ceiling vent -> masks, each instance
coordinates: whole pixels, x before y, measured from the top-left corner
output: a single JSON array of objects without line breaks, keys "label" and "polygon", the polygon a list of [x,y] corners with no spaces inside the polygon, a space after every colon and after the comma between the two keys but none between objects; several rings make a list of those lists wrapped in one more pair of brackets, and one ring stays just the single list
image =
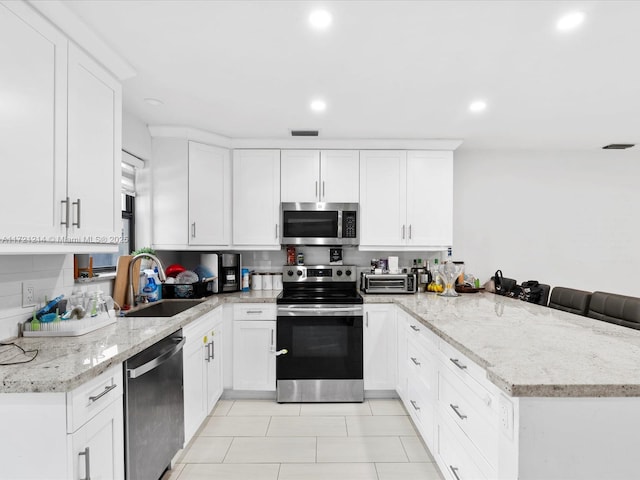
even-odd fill
[{"label": "ceiling vent", "polygon": [[635,146],[635,144],[610,144],[603,147],[601,148],[606,149],[617,149],[621,150],[630,148]]},{"label": "ceiling vent", "polygon": [[297,136],[304,137],[317,137],[320,131],[316,130],[291,130],[291,135],[295,137]]}]

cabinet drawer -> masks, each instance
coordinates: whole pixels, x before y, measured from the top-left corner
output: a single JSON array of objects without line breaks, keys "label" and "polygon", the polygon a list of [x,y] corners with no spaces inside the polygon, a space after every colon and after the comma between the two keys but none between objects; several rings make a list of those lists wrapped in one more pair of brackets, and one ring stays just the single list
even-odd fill
[{"label": "cabinet drawer", "polygon": [[233,304],[233,320],[276,320],[276,304],[255,303],[250,304]]},{"label": "cabinet drawer", "polygon": [[445,476],[449,480],[485,480],[489,478],[495,478],[495,475],[486,475],[476,464],[468,454],[464,446],[460,442],[458,437],[446,422],[439,422],[437,429],[437,455],[440,461],[440,467]]},{"label": "cabinet drawer", "polygon": [[496,400],[489,396],[485,397],[485,404],[461,382],[444,369],[440,372],[439,385],[439,409],[442,415],[447,415],[466,435],[475,447],[492,466],[496,467],[498,458],[498,434],[497,423],[494,419],[491,408],[495,406]]},{"label": "cabinet drawer", "polygon": [[428,351],[437,351],[438,347],[438,337],[433,332],[423,325],[417,320],[409,316],[408,315],[407,327],[406,325],[408,338],[412,338],[417,339],[420,344]]},{"label": "cabinet drawer", "polygon": [[409,337],[407,341],[407,375],[410,383],[418,381],[424,384],[425,388],[431,395],[432,400],[436,398],[435,393],[437,382],[435,363],[436,358],[433,354],[426,350],[423,346],[417,339]]},{"label": "cabinet drawer", "polygon": [[423,383],[410,378],[407,389],[407,398],[405,406],[428,447],[432,449],[433,445],[435,419],[435,400],[431,392],[429,392]]},{"label": "cabinet drawer", "polygon": [[67,429],[68,433],[72,433],[96,415],[109,406],[112,401],[123,395],[123,375],[122,364],[119,364],[111,368],[92,380],[67,393]]},{"label": "cabinet drawer", "polygon": [[470,389],[478,394],[482,399],[490,392],[496,392],[496,387],[486,379],[486,370],[478,365],[446,342],[440,339],[439,346],[442,363],[446,369],[468,385]]}]

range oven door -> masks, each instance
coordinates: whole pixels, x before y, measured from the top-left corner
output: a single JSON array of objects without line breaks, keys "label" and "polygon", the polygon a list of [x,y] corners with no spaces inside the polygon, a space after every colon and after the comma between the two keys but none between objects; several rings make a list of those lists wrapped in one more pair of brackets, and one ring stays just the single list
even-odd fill
[{"label": "range oven door", "polygon": [[363,401],[363,317],[361,305],[338,305],[328,306],[306,305],[278,306],[277,326],[276,361],[277,393],[279,402]]}]

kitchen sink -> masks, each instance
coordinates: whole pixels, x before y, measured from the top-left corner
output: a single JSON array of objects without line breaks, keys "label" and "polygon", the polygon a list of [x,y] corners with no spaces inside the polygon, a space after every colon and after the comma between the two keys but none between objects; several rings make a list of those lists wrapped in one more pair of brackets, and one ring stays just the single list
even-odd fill
[{"label": "kitchen sink", "polygon": [[197,305],[202,303],[203,299],[183,299],[179,300],[164,300],[153,303],[147,306],[142,306],[135,310],[125,313],[125,317],[171,317]]}]

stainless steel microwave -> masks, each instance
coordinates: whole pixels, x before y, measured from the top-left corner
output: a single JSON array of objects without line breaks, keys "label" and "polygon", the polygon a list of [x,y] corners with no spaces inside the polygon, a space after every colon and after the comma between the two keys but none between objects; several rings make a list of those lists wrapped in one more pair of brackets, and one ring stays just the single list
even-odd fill
[{"label": "stainless steel microwave", "polygon": [[281,231],[280,241],[284,245],[359,245],[359,229],[358,222],[359,208],[357,203],[325,203],[305,202],[303,203],[281,203],[280,219]]}]

